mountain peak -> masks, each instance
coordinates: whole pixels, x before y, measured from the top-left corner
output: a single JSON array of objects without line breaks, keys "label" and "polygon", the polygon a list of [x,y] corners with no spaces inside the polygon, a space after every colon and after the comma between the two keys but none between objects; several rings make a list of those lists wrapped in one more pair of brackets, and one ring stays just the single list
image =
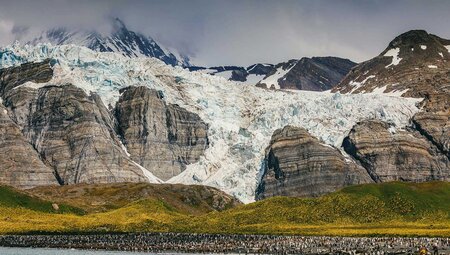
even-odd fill
[{"label": "mountain peak", "polygon": [[449,82],[448,73],[450,54],[450,40],[444,39],[429,33],[424,30],[412,30],[399,35],[390,42],[388,47],[379,55],[356,66],[341,82],[333,92],[350,93],[389,93],[402,95],[410,97],[423,97],[428,94],[434,94],[441,90]]},{"label": "mountain peak", "polygon": [[158,43],[151,37],[129,30],[121,19],[117,18],[111,18],[113,30],[106,34],[97,31],[74,29],[63,27],[58,27],[45,31],[39,36],[30,40],[26,43],[33,45],[40,43],[50,43],[55,45],[72,44],[84,46],[98,52],[115,52],[128,57],[152,57],[157,58],[169,65],[176,66],[190,66],[189,59],[174,51],[170,51]]},{"label": "mountain peak", "polygon": [[398,36],[393,40],[390,42],[389,46],[393,48],[398,47],[402,45],[415,45],[429,42],[433,40],[433,38],[429,33],[424,30],[411,30],[409,31],[404,33]]},{"label": "mountain peak", "polygon": [[439,50],[435,50],[441,52],[443,46],[447,40],[439,37],[435,35],[431,34],[424,30],[411,30],[401,34],[393,39],[389,44],[385,51],[384,51],[379,55],[384,55],[388,51],[392,49],[399,48],[403,53],[407,52],[411,54],[417,53],[417,50],[415,53],[412,49],[419,47],[424,48],[428,48],[428,50],[437,49]]}]

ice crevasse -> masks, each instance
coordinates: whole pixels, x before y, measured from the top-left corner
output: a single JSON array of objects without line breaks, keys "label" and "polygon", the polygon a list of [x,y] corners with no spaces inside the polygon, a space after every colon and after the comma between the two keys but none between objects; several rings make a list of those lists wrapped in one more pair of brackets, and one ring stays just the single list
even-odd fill
[{"label": "ice crevasse", "polygon": [[253,201],[265,150],[274,131],[287,125],[291,125],[303,127],[326,144],[340,149],[343,139],[355,123],[365,119],[374,118],[389,122],[399,130],[407,126],[411,117],[418,111],[417,104],[421,99],[405,98],[380,94],[355,94],[343,95],[326,92],[286,91],[262,89],[250,84],[228,81],[221,77],[213,76],[199,72],[191,72],[180,67],[169,66],[155,58],[128,58],[115,53],[102,53],[93,51],[81,46],[71,45],[53,46],[49,44],[41,44],[33,46],[15,44],[0,49],[0,68],[17,65],[27,62],[36,62],[51,58],[54,71],[54,76],[50,82],[37,84],[29,83],[22,85],[37,88],[50,84],[55,85],[62,85],[70,83],[83,89],[88,93],[97,93],[102,99],[106,106],[114,106],[120,95],[119,89],[129,86],[144,86],[161,91],[168,103],[177,104],[189,111],[197,113],[209,126],[208,134],[210,145],[198,162],[188,165],[185,171],[167,181],[168,183],[201,184],[216,187],[236,197],[246,203]]}]

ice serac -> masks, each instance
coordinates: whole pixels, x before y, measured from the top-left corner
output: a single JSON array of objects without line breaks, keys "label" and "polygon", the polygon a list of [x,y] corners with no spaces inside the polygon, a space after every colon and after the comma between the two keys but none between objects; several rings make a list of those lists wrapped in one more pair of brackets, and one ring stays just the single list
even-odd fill
[{"label": "ice serac", "polygon": [[21,133],[20,128],[12,121],[8,115],[8,110],[0,103],[0,177],[0,183],[20,188],[30,188],[36,186],[58,184],[51,168],[45,165],[40,159],[38,154]]},{"label": "ice serac", "polygon": [[276,196],[283,196],[306,197],[317,196],[335,191],[343,187],[350,185],[373,182],[365,169],[344,157],[336,148],[320,143],[318,139],[309,134],[305,129],[291,126],[287,126],[282,129],[276,130],[273,135],[265,154],[265,161],[263,175],[256,192],[256,198],[259,199]]},{"label": "ice serac", "polygon": [[132,159],[144,167],[163,180],[167,180],[185,170],[187,164],[196,162],[204,152],[208,145],[208,139],[207,135],[208,125],[203,122],[197,114],[190,112],[176,105],[168,104],[164,101],[162,92],[142,86],[137,87],[127,87],[121,91],[121,96],[116,105],[115,112],[118,125],[118,133],[121,137],[125,146]]},{"label": "ice serac", "polygon": [[403,181],[419,182],[435,180],[450,180],[450,162],[448,158],[439,151],[440,150],[418,132],[413,130],[397,130],[387,123],[375,120],[368,120],[356,124],[344,140],[343,146],[346,152],[351,155],[360,162],[366,168],[370,175],[376,182]]}]

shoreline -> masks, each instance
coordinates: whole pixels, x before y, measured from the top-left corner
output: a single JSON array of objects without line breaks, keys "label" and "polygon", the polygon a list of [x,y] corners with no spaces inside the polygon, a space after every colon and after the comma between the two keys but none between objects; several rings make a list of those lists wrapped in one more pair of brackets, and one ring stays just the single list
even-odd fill
[{"label": "shoreline", "polygon": [[0,246],[7,247],[52,248],[69,249],[127,251],[163,253],[171,252],[182,253],[250,253],[279,254],[333,254],[337,253],[344,254],[384,252],[381,254],[397,254],[401,253],[412,254],[417,253],[420,247],[425,246],[432,254],[436,246],[440,254],[450,254],[450,238],[412,237],[342,237],[320,236],[288,236],[266,235],[241,235],[207,234],[165,233],[129,233],[125,234],[115,233],[113,234],[94,234],[70,235],[66,234],[38,235],[0,235]]}]

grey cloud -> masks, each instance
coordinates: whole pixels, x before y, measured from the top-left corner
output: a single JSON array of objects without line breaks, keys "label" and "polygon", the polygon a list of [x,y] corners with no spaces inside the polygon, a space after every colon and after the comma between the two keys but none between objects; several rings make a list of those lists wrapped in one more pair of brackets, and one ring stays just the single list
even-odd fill
[{"label": "grey cloud", "polygon": [[176,49],[193,57],[196,63],[204,65],[222,65],[226,64],[247,65],[257,62],[265,62],[274,63],[304,56],[322,56],[327,55],[345,57],[357,61],[362,61],[370,58],[382,51],[395,36],[408,30],[420,28],[450,39],[450,1],[442,0],[421,1],[417,0],[381,0],[377,1],[363,0],[277,0],[190,0],[150,0],[80,1],[58,0],[28,0],[0,1],[0,44],[10,43],[14,36],[25,31],[31,33],[55,26],[72,26],[84,28],[93,28],[106,32],[110,29],[109,22],[110,17],[118,17],[124,20],[128,27],[151,36],[163,44]]}]

